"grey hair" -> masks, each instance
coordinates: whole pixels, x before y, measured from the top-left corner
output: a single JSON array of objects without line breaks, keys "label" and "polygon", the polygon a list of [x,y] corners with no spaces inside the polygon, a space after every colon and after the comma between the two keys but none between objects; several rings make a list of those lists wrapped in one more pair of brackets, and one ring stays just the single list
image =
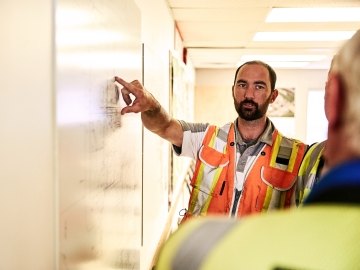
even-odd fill
[{"label": "grey hair", "polygon": [[345,136],[350,148],[358,155],[360,155],[360,139],[358,136],[360,133],[360,30],[358,30],[341,48],[335,58],[332,70],[340,75],[342,87],[344,91],[343,95],[344,99],[344,116],[343,114]]}]

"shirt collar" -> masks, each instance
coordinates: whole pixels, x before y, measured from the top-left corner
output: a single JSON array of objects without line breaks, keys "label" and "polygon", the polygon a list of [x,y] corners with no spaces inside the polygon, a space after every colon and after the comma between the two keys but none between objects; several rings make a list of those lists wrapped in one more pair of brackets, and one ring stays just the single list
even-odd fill
[{"label": "shirt collar", "polygon": [[[271,120],[268,118],[267,117],[266,123],[266,127],[264,131],[260,136],[257,142],[261,142],[267,144],[271,146],[272,144],[272,137],[274,130],[275,132],[275,127]],[[238,129],[238,127],[237,123],[238,119],[235,119],[234,123],[235,127],[235,131],[236,141],[241,144],[244,143],[244,142]]]}]

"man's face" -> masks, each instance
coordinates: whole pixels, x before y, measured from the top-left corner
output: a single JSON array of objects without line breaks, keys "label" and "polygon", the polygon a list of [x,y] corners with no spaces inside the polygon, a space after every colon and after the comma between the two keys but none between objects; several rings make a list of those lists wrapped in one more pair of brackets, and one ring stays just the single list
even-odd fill
[{"label": "man's face", "polygon": [[273,102],[277,95],[277,89],[271,92],[271,88],[269,72],[264,66],[256,64],[249,64],[242,67],[238,72],[233,89],[233,95],[235,108],[240,118],[249,121],[255,120],[261,118],[266,114],[269,104]]}]

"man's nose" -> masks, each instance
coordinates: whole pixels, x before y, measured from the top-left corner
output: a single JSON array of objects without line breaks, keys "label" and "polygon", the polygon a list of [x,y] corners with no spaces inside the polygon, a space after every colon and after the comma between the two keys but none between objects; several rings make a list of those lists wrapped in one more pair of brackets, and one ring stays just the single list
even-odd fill
[{"label": "man's nose", "polygon": [[254,98],[255,88],[254,86],[248,86],[245,91],[245,98],[249,98],[253,99]]}]

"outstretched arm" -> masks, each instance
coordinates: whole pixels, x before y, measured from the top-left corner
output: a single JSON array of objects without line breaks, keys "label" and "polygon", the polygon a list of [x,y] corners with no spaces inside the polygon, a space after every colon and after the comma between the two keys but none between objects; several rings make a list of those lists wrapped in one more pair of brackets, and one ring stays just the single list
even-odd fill
[{"label": "outstretched arm", "polygon": [[[122,96],[127,106],[121,110],[121,114],[132,113],[141,113],[141,118],[144,126],[151,131],[175,145],[181,147],[183,136],[183,131],[179,121],[171,117],[154,97],[151,93],[147,91],[139,81],[135,80],[129,83],[119,77],[115,77],[115,81],[124,86],[121,90]],[[133,95],[134,100],[131,99]]]}]

